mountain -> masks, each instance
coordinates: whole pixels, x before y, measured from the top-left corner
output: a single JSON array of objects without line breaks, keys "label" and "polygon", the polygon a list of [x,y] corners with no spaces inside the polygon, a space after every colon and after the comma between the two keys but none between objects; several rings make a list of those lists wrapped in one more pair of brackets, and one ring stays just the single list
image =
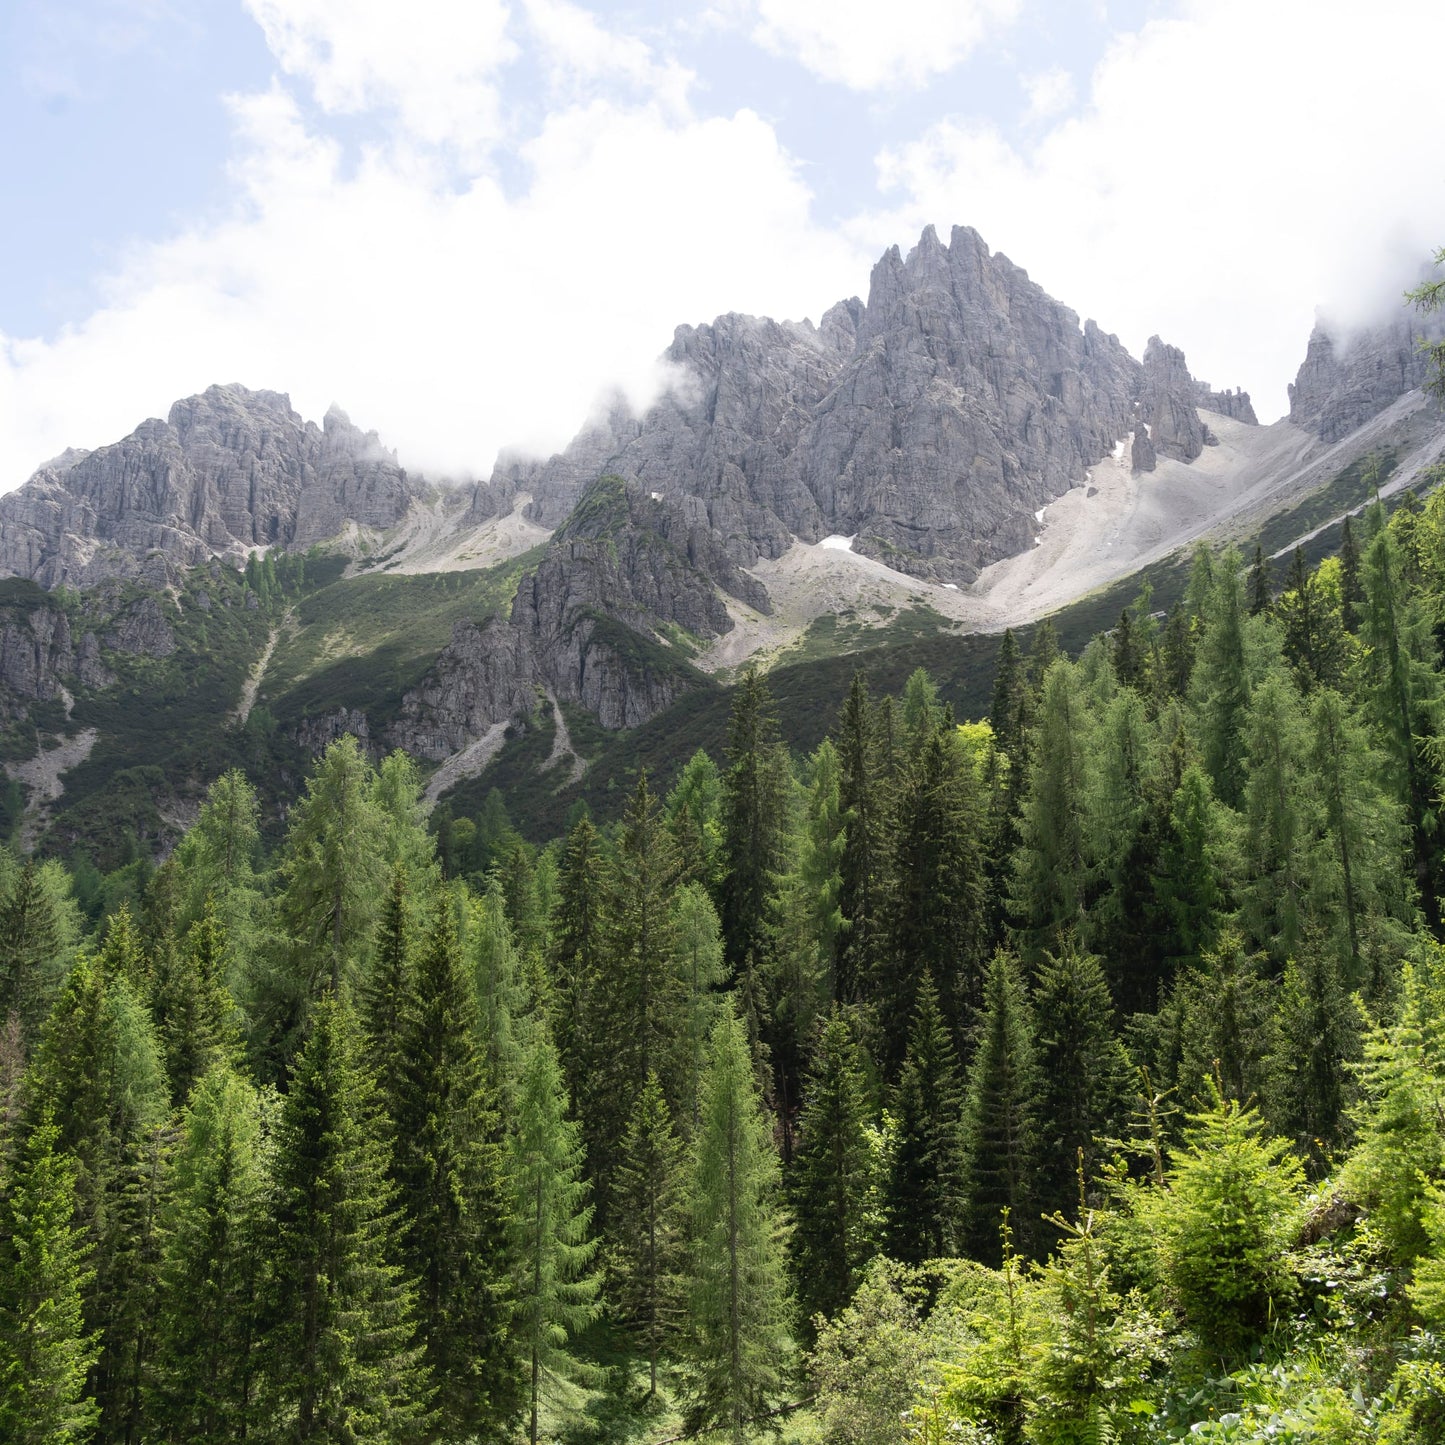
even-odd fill
[{"label": "mountain", "polygon": [[[543,463],[509,462],[492,480],[533,494],[532,515],[547,526],[560,523],[590,480],[607,471],[669,496],[679,491],[704,501],[708,519],[742,566],[783,555],[794,538],[813,543],[829,535],[850,535],[858,552],[915,575],[959,583],[972,581],[982,567],[1030,545],[1034,513],[1071,488],[1131,430],[1145,389],[1145,369],[1111,336],[1050,297],[1020,269],[967,228],[955,228],[946,248],[930,227],[905,259],[894,246],[874,266],[866,305],[854,297],[830,308],[818,326],[728,315],[705,327],[680,327],[666,356],[678,377],[669,392],[639,418],[621,407],[582,431],[562,454]],[[1184,373],[1177,401],[1190,410],[1196,386]]]},{"label": "mountain", "polygon": [[328,412],[321,427],[301,420],[284,394],[218,385],[172,406],[167,420],[149,419],[121,442],[90,452],[68,452],[0,500],[0,574],[27,578],[46,586],[85,586],[113,577],[143,577],[162,584],[180,569],[219,557],[241,566],[251,551],[276,546],[293,549],[336,538],[350,528],[382,530],[395,526],[421,491],[373,433],[363,433],[337,408]]},{"label": "mountain", "polygon": [[1185,550],[1197,542],[1323,549],[1378,475],[1384,494],[1437,480],[1445,426],[1423,394],[1408,321],[1347,338],[1317,328],[1293,389],[1291,418],[1260,427],[1248,396],[1194,379],[1182,351],[1153,336],[1137,361],[1113,337],[1056,301],[972,231],[958,227],[945,247],[930,229],[905,257],[894,247],[874,267],[867,298],[839,301],[815,325],[733,315],[678,329],[668,353],[673,384],[639,416],[616,406],[551,459],[502,458],[487,482],[449,488],[408,473],[376,438],[333,409],[319,426],[299,417],[282,394],[217,385],[108,448],[63,454],[0,505],[0,674],[0,830],[19,825],[53,851],[163,850],[220,769],[240,765],[282,799],[319,748],[350,731],[374,753],[401,746],[430,769],[428,795],[472,800],[488,778],[510,777],[539,817],[626,779],[642,758],[663,769],[717,725],[732,671],[748,663],[777,669],[796,740],[816,739],[807,677],[851,653],[883,676],[915,657],[953,681],[959,710],[977,715],[991,635],[1053,613],[1096,631],[1142,575],[1167,608]]}]

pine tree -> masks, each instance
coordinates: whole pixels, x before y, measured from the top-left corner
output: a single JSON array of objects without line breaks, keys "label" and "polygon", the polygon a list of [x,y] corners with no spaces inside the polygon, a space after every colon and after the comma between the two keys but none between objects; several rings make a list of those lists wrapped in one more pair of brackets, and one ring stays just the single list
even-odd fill
[{"label": "pine tree", "polygon": [[599,1072],[608,1047],[600,990],[606,939],[606,888],[599,835],[588,818],[579,819],[567,837],[559,871],[558,900],[553,922],[550,957],[554,1005],[553,1030],[568,1089],[579,1116],[585,1117],[591,1112],[586,1091]]},{"label": "pine tree", "polygon": [[261,1303],[264,1335],[257,1432],[261,1437],[327,1442],[412,1440],[424,1435],[431,1385],[413,1344],[413,1287],[399,1269],[393,1193],[387,1179],[388,1152],[371,1127],[375,1107],[361,1063],[358,1030],[346,1006],[327,993],[312,1009],[310,1035],[297,1059],[277,1128],[272,1187],[262,1245],[269,1262]]},{"label": "pine tree", "polygon": [[722,775],[723,873],[720,913],[729,966],[736,972],[748,955],[761,959],[765,951],[768,904],[775,878],[784,871],[787,822],[785,804],[792,786],[786,752],[779,741],[774,701],[759,671],[749,667],[738,685],[727,738],[728,767]]},{"label": "pine tree", "polygon": [[385,886],[388,819],[373,798],[375,776],[355,738],[348,734],[330,745],[307,780],[306,793],[292,810],[280,870],[283,885],[277,906],[293,950],[291,983],[302,999],[312,999],[326,988],[350,987],[353,970],[366,953]]},{"label": "pine tree", "polygon": [[167,942],[163,953],[164,969],[158,968],[152,995],[152,1014],[164,1056],[174,1102],[183,1104],[197,1080],[218,1063],[234,1061],[240,1052],[240,1039],[235,1017],[235,1004],[224,983],[228,973],[228,946],[222,925],[209,901],[201,918],[192,924],[179,950]]},{"label": "pine tree", "polygon": [[1308,946],[1285,967],[1278,1012],[1271,1117],[1318,1173],[1323,1171],[1340,1139],[1351,1064],[1358,1058],[1360,1043],[1355,1011],[1340,981],[1339,963],[1331,950]]},{"label": "pine tree", "polygon": [[515,1299],[511,1336],[525,1375],[529,1411],[528,1439],[537,1445],[540,1408],[545,1399],[567,1404],[573,1393],[569,1387],[587,1376],[584,1367],[567,1350],[568,1341],[596,1318],[600,1278],[589,1270],[597,1242],[588,1236],[592,1212],[577,1126],[566,1118],[566,1100],[560,1067],[550,1040],[539,1029],[526,1050],[519,1085],[510,1161]]},{"label": "pine tree", "polygon": [[926,969],[942,987],[945,1012],[956,1022],[966,1022],[978,1006],[982,990],[981,955],[985,925],[984,864],[980,842],[980,812],[972,766],[962,757],[951,722],[921,745],[915,759],[905,766],[896,810],[897,826],[886,918],[886,948],[875,971],[872,994],[879,1004],[883,1037],[880,1062],[891,1072],[902,1061],[918,981]]},{"label": "pine tree", "polygon": [[1047,955],[1039,973],[1032,1002],[1039,1087],[1037,1114],[1041,1205],[1045,1213],[1072,1214],[1078,1201],[1077,1170],[1082,1167],[1086,1179],[1094,1178],[1103,1140],[1120,1136],[1133,1090],[1129,1058],[1113,1031],[1111,1001],[1100,958],[1081,950],[1068,938],[1057,955]]},{"label": "pine tree", "polygon": [[1063,931],[1077,926],[1084,897],[1084,814],[1085,762],[1088,744],[1088,720],[1072,665],[1062,661],[1050,668],[1044,680],[1038,725],[1031,743],[1032,761],[1022,817],[1020,846],[1014,857],[1012,903],[1021,936],[1031,955],[1056,944]]},{"label": "pine tree", "polygon": [[86,1376],[98,1356],[99,1340],[85,1332],[81,1299],[88,1283],[85,1265],[88,1248],[82,1228],[72,1221],[77,1167],[60,1146],[58,1128],[47,1120],[31,1130],[15,1174],[0,1201],[0,1438],[15,1445],[60,1445],[88,1440],[99,1419],[95,1402],[85,1396]]},{"label": "pine tree", "polygon": [[677,845],[681,880],[700,884],[715,895],[720,884],[722,835],[721,814],[721,783],[717,766],[704,750],[699,749],[690,758],[666,800],[665,809],[669,828]]},{"label": "pine tree", "polygon": [[895,1130],[885,1201],[885,1237],[889,1256],[903,1263],[914,1264],[955,1252],[959,1241],[964,1199],[964,1166],[961,1127],[962,1101],[956,1057],[930,976],[925,975],[919,987],[912,1030],[892,1102]]},{"label": "pine tree", "polygon": [[253,1401],[257,1347],[256,1291],[263,1260],[259,1256],[261,1215],[267,1182],[267,1149],[263,1137],[263,1103],[252,1086],[223,1065],[212,1070],[196,1085],[185,1113],[159,1228],[162,1253],[156,1315],[154,1363],[150,1371],[146,1405],[149,1438],[170,1442],[245,1439]]},{"label": "pine tree", "polygon": [[684,1316],[682,1295],[685,1246],[683,1210],[684,1148],[674,1131],[666,1100],[655,1075],[650,1076],[637,1100],[622,1140],[615,1184],[616,1219],[609,1262],[613,1297],[620,1318],[646,1351],[649,1365],[649,1395],[656,1395],[658,1359],[663,1346],[680,1330]]},{"label": "pine tree", "polygon": [[1341,589],[1343,622],[1346,630],[1352,634],[1357,630],[1360,613],[1365,597],[1361,576],[1360,556],[1354,537],[1351,517],[1347,514],[1343,522],[1339,554],[1341,570]]},{"label": "pine tree", "polygon": [[509,1205],[500,1130],[486,1090],[475,997],[460,960],[449,908],[437,908],[426,942],[403,983],[393,1080],[382,1099],[392,1138],[391,1176],[400,1213],[398,1264],[415,1284],[415,1338],[436,1389],[436,1426],[447,1440],[500,1434],[512,1418],[519,1402],[517,1378],[509,1363],[507,1333],[510,1305],[508,1245]]},{"label": "pine tree", "polygon": [[691,1230],[687,1429],[727,1431],[736,1445],[744,1441],[748,1421],[768,1410],[781,1387],[788,1350],[783,1224],[778,1205],[779,1167],[758,1093],[746,1033],[739,1018],[729,1013],[720,1019],[713,1033],[698,1133],[694,1142],[690,1202]]},{"label": "pine tree", "polygon": [[872,975],[883,926],[885,815],[879,752],[864,674],[855,672],[840,721],[838,750],[840,763],[839,802],[844,824],[843,846],[839,862],[838,908],[844,924],[835,939],[834,994],[838,1002],[861,1002]]},{"label": "pine tree", "polygon": [[1280,966],[1301,938],[1310,904],[1308,896],[1308,858],[1317,825],[1313,795],[1305,786],[1307,737],[1295,689],[1276,669],[1255,689],[1247,730],[1248,771],[1244,794],[1244,853],[1249,876],[1245,891],[1245,912],[1253,937]]},{"label": "pine tree", "polygon": [[905,754],[909,761],[915,760],[936,733],[942,721],[942,708],[938,700],[938,688],[925,668],[919,667],[907,679],[902,697],[902,714]]},{"label": "pine tree", "polygon": [[1157,1009],[1168,976],[1179,966],[1194,963],[1215,943],[1227,900],[1224,889],[1224,859],[1229,849],[1226,816],[1216,800],[1207,774],[1195,762],[1187,765],[1171,800],[1168,824],[1156,866],[1152,889],[1168,933],[1159,942],[1164,965],[1131,999],[1121,990],[1117,1002],[1125,1011]]},{"label": "pine tree", "polygon": [[1258,616],[1270,610],[1272,598],[1268,565],[1263,553],[1261,545],[1257,544],[1249,578],[1250,616]]},{"label": "pine tree", "polygon": [[1199,621],[1202,628],[1190,684],[1190,694],[1199,722],[1199,734],[1205,767],[1221,800],[1234,807],[1239,801],[1244,781],[1242,733],[1248,717],[1250,690],[1246,672],[1243,627],[1245,610],[1238,552],[1231,548],[1214,568],[1208,591],[1202,600]]},{"label": "pine tree", "polygon": [[1000,1261],[999,1227],[1005,1211],[1015,1223],[1026,1251],[1034,1246],[1037,1232],[1033,1222],[1039,1217],[1038,1144],[1039,1082],[1036,1068],[1032,1018],[1019,965],[1009,954],[997,953],[987,975],[984,1010],[964,1097],[962,1134],[966,1166],[966,1215],[964,1237],[970,1254],[996,1266]]},{"label": "pine tree", "polygon": [[679,889],[673,900],[673,928],[677,951],[676,973],[682,983],[686,1001],[685,1069],[679,1108],[674,1117],[683,1121],[689,1134],[697,1123],[706,1048],[716,1022],[720,999],[718,993],[726,977],[720,926],[717,914],[704,890],[698,884],[688,884]]},{"label": "pine tree", "polygon": [[845,1016],[835,1008],[823,1027],[804,1092],[797,1150],[786,1179],[794,1227],[790,1242],[790,1260],[799,1313],[810,1331],[815,1314],[832,1318],[849,1303],[868,1263],[878,1251],[881,1195],[880,1158],[874,1141],[872,1100],[857,1041]]},{"label": "pine tree", "polygon": [[493,876],[485,896],[471,901],[466,911],[467,923],[465,950],[473,972],[480,1016],[480,1032],[490,1091],[504,1110],[510,1107],[521,1065],[522,1053],[519,1032],[529,1002],[499,883]]},{"label": "pine tree", "polygon": [[254,790],[239,770],[232,769],[212,783],[196,820],[175,851],[181,866],[181,902],[177,923],[182,929],[202,917],[209,900],[238,953],[248,957],[253,943],[253,929],[261,900],[253,867],[259,844],[259,804]]},{"label": "pine tree", "polygon": [[411,992],[412,972],[411,944],[415,925],[406,865],[399,862],[393,866],[391,884],[378,921],[371,970],[360,988],[360,1016],[369,1071],[383,1098],[389,1098],[397,1087],[404,1060],[402,1049],[403,1009]]},{"label": "pine tree", "polygon": [[24,1036],[34,1039],[59,983],[58,968],[62,961],[60,930],[53,901],[43,884],[39,867],[32,858],[26,860],[0,906],[0,1021],[16,1012]]},{"label": "pine tree", "polygon": [[403,750],[397,749],[383,759],[377,771],[370,798],[380,816],[384,838],[382,852],[385,863],[393,868],[399,865],[405,869],[414,885],[423,887],[438,880],[435,839],[427,828],[427,810],[422,794],[422,786],[415,761]]}]

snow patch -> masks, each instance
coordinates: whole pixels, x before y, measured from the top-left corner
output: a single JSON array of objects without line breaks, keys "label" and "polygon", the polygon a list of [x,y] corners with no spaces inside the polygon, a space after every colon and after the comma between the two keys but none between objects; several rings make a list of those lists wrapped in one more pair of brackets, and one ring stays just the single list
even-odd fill
[{"label": "snow patch", "polygon": [[659,491],[652,491],[650,494],[651,500],[655,501],[661,501],[663,498],[663,493]]},{"label": "snow patch", "polygon": [[1041,507],[1040,509],[1036,510],[1034,514],[1036,522],[1041,525],[1043,523],[1046,507]]},{"label": "snow patch", "polygon": [[846,536],[835,534],[823,538],[818,545],[824,548],[851,552],[857,534]]},{"label": "snow patch", "polygon": [[958,584],[949,582],[941,585],[947,590],[958,591],[959,589]]},{"label": "snow patch", "polygon": [[1115,444],[1113,452],[1113,457],[1116,461],[1123,462],[1126,448],[1132,441],[1134,433],[1130,432],[1127,437],[1118,440]]}]

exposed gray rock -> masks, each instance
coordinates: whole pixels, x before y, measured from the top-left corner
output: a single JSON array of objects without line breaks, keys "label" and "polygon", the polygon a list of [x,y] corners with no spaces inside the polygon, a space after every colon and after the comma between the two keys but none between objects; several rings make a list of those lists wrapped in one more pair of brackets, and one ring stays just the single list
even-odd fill
[{"label": "exposed gray rock", "polygon": [[176,644],[174,632],[155,597],[149,595],[144,597],[124,615],[106,638],[107,644],[115,650],[129,654],[157,658],[168,656],[175,651]]},{"label": "exposed gray rock", "polygon": [[74,671],[71,631],[65,613],[40,607],[24,617],[7,620],[0,630],[0,688],[23,701],[49,701],[62,695],[65,681]]},{"label": "exposed gray rock", "polygon": [[305,719],[294,730],[293,734],[298,744],[312,756],[319,756],[333,742],[348,734],[354,735],[369,756],[375,752],[371,745],[369,719],[363,710],[349,708],[339,708],[320,717]]},{"label": "exposed gray rock", "polygon": [[1337,331],[1321,320],[1309,337],[1306,356],[1289,391],[1289,420],[1329,443],[1336,442],[1381,412],[1402,395],[1423,385],[1427,369],[1426,359],[1417,346],[1420,334],[1438,338],[1442,330],[1437,318],[1427,327],[1417,318],[1404,315],[1375,327],[1350,333]]},{"label": "exposed gray rock", "polygon": [[968,581],[982,565],[1030,545],[1033,512],[1071,488],[1126,433],[1144,373],[1116,339],[1053,300],[1004,256],[991,254],[976,232],[956,227],[946,248],[930,227],[905,260],[894,247],[874,267],[867,306],[854,299],[830,308],[819,327],[728,315],[708,326],[679,328],[667,357],[679,371],[676,386],[639,419],[620,405],[585,428],[563,454],[539,465],[508,460],[492,476],[495,491],[531,490],[534,518],[549,526],[561,522],[590,479],[614,471],[661,495],[698,497],[732,559],[742,565],[784,552],[794,536],[810,542],[834,532],[857,536],[856,549],[921,574]]},{"label": "exposed gray rock", "polygon": [[459,751],[494,724],[532,710],[539,687],[588,709],[608,728],[632,727],[648,720],[704,680],[686,661],[687,635],[698,641],[718,636],[734,625],[719,590],[765,612],[772,606],[760,582],[741,571],[706,522],[702,499],[658,497],[609,475],[590,487],[552,541],[539,567],[519,584],[508,621],[458,622],[450,643],[419,688],[407,694],[389,739],[421,756],[438,760]]},{"label": "exposed gray rock", "polygon": [[1198,386],[1188,372],[1183,351],[1154,336],[1148,340],[1144,356],[1144,376],[1140,415],[1150,424],[1150,440],[1155,453],[1184,462],[1191,462],[1200,455],[1205,444],[1205,429],[1196,410]]},{"label": "exposed gray rock", "polygon": [[395,743],[415,755],[438,762],[462,749],[496,722],[530,711],[535,700],[536,670],[528,636],[504,619],[491,618],[480,626],[468,619],[455,623],[451,640],[419,688],[404,695],[402,714],[390,733]]},{"label": "exposed gray rock", "polygon": [[1237,388],[1220,392],[1215,391],[1207,382],[1197,382],[1196,407],[1229,417],[1244,424],[1253,425],[1258,424],[1249,393]]},{"label": "exposed gray rock", "polygon": [[1147,426],[1141,420],[1134,431],[1131,449],[1131,466],[1135,473],[1155,471],[1157,464],[1157,455],[1150,439]]},{"label": "exposed gray rock", "polygon": [[102,660],[99,640],[93,632],[86,631],[82,636],[76,656],[75,669],[76,678],[83,687],[97,689],[108,687],[114,683],[115,676]]},{"label": "exposed gray rock", "polygon": [[337,410],[328,413],[323,429],[301,420],[283,394],[218,385],[173,405],[168,420],[148,419],[122,442],[87,453],[70,453],[41,469],[24,486],[0,498],[0,574],[30,578],[49,588],[63,583],[85,587],[108,577],[136,577],[158,587],[174,585],[181,570],[220,555],[239,565],[254,548],[307,545],[336,536],[351,522],[382,529],[399,521],[417,488],[373,434],[360,432]]}]

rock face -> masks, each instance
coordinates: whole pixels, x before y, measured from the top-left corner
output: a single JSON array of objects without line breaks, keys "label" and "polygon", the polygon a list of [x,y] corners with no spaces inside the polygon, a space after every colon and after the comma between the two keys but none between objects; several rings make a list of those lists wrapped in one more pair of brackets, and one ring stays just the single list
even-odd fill
[{"label": "rock face", "polygon": [[771,610],[765,589],[737,566],[706,521],[702,499],[661,497],[607,475],[585,492],[535,572],[521,581],[508,620],[457,623],[450,643],[420,687],[407,695],[391,739],[418,755],[439,760],[459,750],[497,722],[532,710],[539,688],[589,709],[606,728],[632,727],[650,719],[703,680],[685,659],[691,641],[714,638],[734,626],[718,589],[759,610]]},{"label": "rock face", "polygon": [[1385,324],[1354,333],[1337,333],[1321,321],[1310,335],[1305,358],[1289,391],[1289,420],[1330,444],[1343,438],[1409,391],[1421,386],[1426,377],[1426,359],[1418,350],[1417,339],[1422,333],[1438,339],[1440,323],[1426,329],[1417,318],[1402,316]]},{"label": "rock face", "polygon": [[1198,408],[1211,411],[1248,425],[1259,425],[1249,394],[1238,388],[1231,391],[1216,392],[1207,382],[1198,382],[1195,403]]},{"label": "rock face", "polygon": [[1206,444],[1206,430],[1196,410],[1198,386],[1187,370],[1184,353],[1178,348],[1166,344],[1156,335],[1147,342],[1143,367],[1144,377],[1139,414],[1149,425],[1149,438],[1155,453],[1187,463],[1197,459]]},{"label": "rock face", "polygon": [[1140,421],[1133,434],[1131,449],[1131,465],[1134,473],[1155,471],[1157,464],[1157,454],[1152,444],[1147,424]]},{"label": "rock face", "polygon": [[362,433],[334,408],[321,427],[301,421],[283,394],[215,385],[202,394],[175,403],[167,420],[150,419],[119,443],[87,453],[67,453],[0,500],[0,574],[30,578],[45,586],[87,586],[111,577],[137,577],[165,586],[176,570],[219,556],[240,564],[251,550],[275,545],[304,546],[336,536],[351,522],[378,530],[393,525],[403,516],[416,487],[372,433]]},{"label": "rock face", "polygon": [[855,549],[921,575],[967,582],[983,565],[1030,545],[1033,512],[1083,481],[1084,472],[1128,432],[1144,373],[1116,339],[1053,300],[1003,255],[993,255],[975,231],[956,227],[946,248],[930,227],[906,259],[894,247],[874,267],[867,306],[855,299],[835,305],[816,327],[732,316],[678,331],[668,355],[680,374],[675,388],[639,419],[620,407],[582,432],[562,455],[537,465],[508,464],[492,480],[532,491],[535,519],[551,525],[565,516],[587,480],[612,470],[650,490],[699,498],[730,556],[742,566],[786,550],[793,536],[812,543],[833,532],[856,536]]}]

